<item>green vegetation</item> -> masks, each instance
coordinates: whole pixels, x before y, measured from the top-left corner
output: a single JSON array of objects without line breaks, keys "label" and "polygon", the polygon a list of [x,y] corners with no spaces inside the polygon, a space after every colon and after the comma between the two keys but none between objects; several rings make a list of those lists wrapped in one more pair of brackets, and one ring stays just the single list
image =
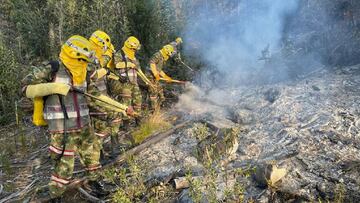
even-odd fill
[{"label": "green vegetation", "polygon": [[[9,121],[15,121],[15,102],[18,97],[17,95],[19,91],[19,83],[13,81],[18,81],[21,71],[19,66],[16,60],[14,52],[6,47],[0,37],[0,76],[1,74],[0,81],[0,123],[5,123]],[[9,117],[14,119],[9,119]]]},{"label": "green vegetation", "polygon": [[84,0],[3,0],[0,6],[0,72],[1,76],[0,83],[0,126],[15,121],[15,101],[19,99],[20,86],[19,82],[30,69],[30,65],[36,65],[45,60],[52,60],[57,59],[61,46],[70,36],[78,34],[87,38],[96,30],[101,29],[110,35],[116,50],[121,48],[124,40],[132,34],[141,40],[142,48],[138,54],[143,68],[147,65],[149,58],[165,44],[175,39],[180,33],[181,26],[178,12],[175,12],[175,7],[179,2],[174,3],[160,0],[109,0],[105,1],[99,0],[88,1]]},{"label": "green vegetation", "polygon": [[122,167],[112,168],[104,170],[101,174],[105,181],[116,185],[117,189],[115,193],[113,194],[112,199],[113,202],[130,202],[139,201],[143,196],[146,193],[147,189],[145,185],[144,176],[144,170],[140,166],[139,161],[134,157],[128,157],[126,164]]},{"label": "green vegetation", "polygon": [[169,196],[173,194],[173,190],[171,186],[166,184],[160,184],[151,188],[147,187],[145,184],[145,166],[135,157],[129,157],[126,163],[121,167],[112,168],[103,170],[101,174],[105,181],[112,184],[116,186],[116,191],[112,195],[112,202],[126,203],[129,202],[140,202],[144,200],[147,202],[158,202],[161,200],[166,200]]},{"label": "green vegetation", "polygon": [[160,132],[170,128],[171,124],[165,120],[164,115],[159,111],[155,111],[155,112],[143,121],[140,125],[137,130],[135,130],[132,134],[134,140],[136,144],[140,143],[155,132]]},{"label": "green vegetation", "polygon": [[189,183],[190,187],[189,188],[189,193],[192,200],[196,203],[200,202],[202,199],[202,189],[201,191],[202,184],[203,184],[201,179],[193,179],[192,173],[190,171],[186,174],[186,178]]},{"label": "green vegetation", "polygon": [[193,127],[192,129],[192,133],[198,141],[200,141],[206,138],[206,137],[210,135],[210,129],[204,124],[200,123],[196,123]]},{"label": "green vegetation", "polygon": [[336,185],[335,192],[335,197],[334,202],[337,203],[341,203],[345,202],[346,189],[344,184],[342,183],[340,183]]}]

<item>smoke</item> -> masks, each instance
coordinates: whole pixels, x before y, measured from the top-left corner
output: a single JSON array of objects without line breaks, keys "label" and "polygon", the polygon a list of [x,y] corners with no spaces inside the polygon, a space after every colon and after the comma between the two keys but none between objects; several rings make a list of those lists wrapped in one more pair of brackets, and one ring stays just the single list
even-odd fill
[{"label": "smoke", "polygon": [[[184,35],[185,39],[185,53],[196,58],[200,58],[203,68],[196,80],[197,87],[188,88],[186,93],[181,96],[177,106],[181,109],[200,110],[209,112],[225,103],[233,103],[239,100],[239,89],[249,87],[246,85],[271,84],[285,81],[301,79],[309,76],[317,69],[358,64],[360,60],[360,52],[358,48],[360,44],[360,37],[356,33],[360,33],[360,1],[336,0],[313,1],[291,0],[214,0],[210,2],[206,0],[196,0],[190,10]],[[233,95],[231,89],[236,90]]]},{"label": "smoke", "polygon": [[[210,3],[202,4],[200,8],[195,8],[195,14],[189,18],[185,32],[185,44],[189,45],[185,51],[191,52],[197,52],[206,64],[208,69],[214,68],[224,75],[228,84],[233,84],[244,83],[244,79],[248,82],[250,76],[255,74],[264,67],[264,63],[271,53],[279,50],[282,45],[283,31],[286,18],[289,14],[295,12],[298,6],[298,0],[245,0],[241,1],[225,0],[220,3],[216,1]],[[265,48],[268,47],[268,52]]]},{"label": "smoke", "polygon": [[[177,108],[183,111],[194,113],[210,113],[217,116],[227,113],[223,105],[235,104],[238,94],[232,92],[231,87],[235,88],[245,84],[253,84],[264,80],[259,77],[260,73],[267,78],[275,77],[275,80],[282,80],[289,77],[285,71],[280,71],[286,67],[280,60],[271,61],[268,59],[279,57],[274,54],[283,48],[284,30],[287,18],[298,9],[299,0],[245,0],[241,1],[225,0],[220,3],[216,0],[211,3],[201,4],[193,13],[189,19],[185,31],[185,50],[187,54],[199,56],[206,65],[198,78],[201,88],[197,86],[188,86],[186,93],[180,96]],[[226,86],[226,91],[222,88]]]}]

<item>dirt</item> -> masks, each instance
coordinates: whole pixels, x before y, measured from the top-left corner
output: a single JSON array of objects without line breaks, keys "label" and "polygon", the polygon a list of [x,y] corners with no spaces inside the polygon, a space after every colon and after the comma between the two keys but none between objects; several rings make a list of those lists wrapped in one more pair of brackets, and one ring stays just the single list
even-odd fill
[{"label": "dirt", "polygon": [[[177,105],[178,110],[189,113],[189,117],[198,117],[205,116],[209,122],[224,126],[240,125],[247,129],[247,133],[242,133],[238,138],[239,146],[235,156],[227,167],[230,171],[237,168],[244,168],[266,162],[272,162],[288,171],[281,183],[274,188],[268,188],[259,196],[263,190],[257,186],[256,182],[251,178],[243,182],[246,199],[255,199],[261,202],[275,201],[288,202],[298,200],[310,202],[321,200],[352,202],[360,201],[360,189],[359,166],[360,160],[359,141],[359,103],[360,65],[336,69],[319,69],[297,81],[261,86],[231,87],[224,89],[213,89],[206,94],[197,87],[190,87],[187,93],[181,96]],[[141,153],[144,162],[152,166],[149,174],[151,178],[166,175],[175,171],[189,169],[201,174],[204,169],[202,165],[191,152],[196,149],[198,141],[188,132],[190,128],[172,136]],[[179,143],[175,146],[172,144],[177,138]],[[218,175],[224,175],[219,168]]]},{"label": "dirt", "polygon": [[[242,186],[244,201],[254,200],[258,202],[291,202],[295,201],[310,202],[320,201],[360,202],[360,180],[359,176],[360,162],[360,140],[359,136],[360,120],[359,104],[360,100],[360,65],[350,67],[318,69],[307,76],[294,81],[268,85],[232,87],[208,90],[205,94],[200,87],[191,86],[181,95],[177,104],[169,114],[176,115],[184,120],[193,119],[192,123],[139,153],[137,157],[143,165],[146,175],[145,179],[148,185],[155,185],[173,178],[185,176],[189,171],[195,176],[208,177],[210,168],[196,154],[202,140],[217,134],[215,130],[210,128],[205,134],[199,136],[199,125],[214,126],[220,129],[238,127],[243,129],[237,137],[237,151],[220,158],[226,161],[221,164],[210,163],[216,173],[213,177],[216,184],[216,199],[231,201],[235,198],[226,196],[225,190],[234,188],[237,184]],[[26,150],[20,153],[21,141],[17,140],[15,153],[4,153],[10,161],[12,172],[6,171],[2,160],[0,177],[4,190],[0,195],[0,199],[23,189],[32,181],[38,179],[35,186],[46,185],[51,167],[46,150],[47,136],[44,129],[26,127]],[[287,170],[287,174],[276,186],[260,187],[253,177],[257,166],[264,163],[271,163]],[[174,192],[175,198],[171,201],[186,202],[191,201],[190,188]],[[2,131],[1,143],[15,143],[9,133],[19,132],[14,125]],[[34,133],[27,130],[34,129]]]}]

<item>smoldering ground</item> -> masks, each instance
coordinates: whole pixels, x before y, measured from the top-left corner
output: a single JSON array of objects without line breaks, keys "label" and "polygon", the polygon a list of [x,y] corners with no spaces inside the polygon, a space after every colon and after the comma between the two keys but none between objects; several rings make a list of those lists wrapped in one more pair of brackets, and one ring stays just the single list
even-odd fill
[{"label": "smoldering ground", "polygon": [[[247,128],[248,132],[242,135],[235,162],[240,165],[252,161],[274,160],[289,172],[276,190],[283,194],[291,194],[291,199],[286,201],[268,191],[260,198],[258,202],[270,202],[277,198],[279,202],[303,201],[308,202],[323,200],[334,202],[358,202],[360,198],[358,167],[359,159],[358,137],[360,120],[358,107],[360,65],[347,66],[358,63],[356,60],[346,60],[344,64],[339,59],[337,67],[330,63],[333,53],[340,53],[337,57],[352,56],[360,56],[351,47],[344,53],[337,51],[352,43],[357,44],[356,38],[349,38],[349,30],[340,29],[349,26],[347,21],[335,21],[333,16],[321,9],[320,6],[336,8],[336,2],[324,1],[300,1],[301,5],[295,3],[293,7],[277,7],[273,10],[268,7],[264,11],[255,7],[242,10],[249,13],[249,18],[244,14],[244,18],[256,20],[242,24],[239,11],[246,6],[266,1],[243,1],[231,6],[226,14],[205,9],[206,14],[199,13],[199,17],[192,22],[193,29],[188,32],[185,40],[196,45],[197,50],[207,66],[197,79],[196,85],[189,85],[185,94],[181,95],[177,106],[179,110],[196,114],[206,115],[207,120],[218,124],[218,120],[230,120]],[[263,20],[271,22],[276,19],[280,23],[263,31],[256,28],[263,26]],[[257,18],[251,16],[266,11],[272,15]],[[247,195],[251,196],[251,186],[246,185]],[[206,20],[200,16],[208,15]],[[261,19],[258,25],[256,19]],[[189,46],[187,51],[194,47]],[[307,16],[310,12],[312,16]]]},{"label": "smoldering ground", "polygon": [[[252,1],[223,1],[221,8],[213,2],[204,7],[198,8],[193,17],[190,17],[185,32],[185,40],[187,43],[186,51],[191,52],[198,52],[201,58],[207,65],[204,75],[210,69],[215,69],[226,77],[221,79],[228,84],[233,85],[249,82],[249,77],[257,74],[264,69],[264,65],[269,65],[269,61],[272,54],[278,52],[282,46],[283,32],[286,21],[286,17],[297,10],[298,6],[298,0],[283,1],[279,0],[272,1],[268,0]],[[281,75],[277,73],[277,77],[282,78],[287,77],[285,70]],[[276,64],[272,68],[278,68],[284,64]],[[195,43],[197,48],[192,47]]]},{"label": "smoldering ground", "polygon": [[[284,28],[286,24],[287,16],[297,11],[299,2],[298,0],[283,1],[279,0],[241,1],[228,1],[223,1],[220,7],[216,2],[206,4],[206,6],[197,8],[193,16],[190,16],[184,33],[185,39],[185,50],[186,54],[191,55],[197,54],[206,65],[195,80],[195,85],[188,86],[186,93],[180,97],[180,101],[178,105],[182,108],[195,109],[201,109],[206,112],[206,109],[214,109],[214,105],[230,102],[236,99],[236,94],[229,93],[228,89],[233,88],[246,84],[257,84],[261,83],[285,80],[289,78],[286,65],[283,60],[279,59],[278,51],[282,49],[284,36]],[[204,100],[212,103],[212,106],[205,106]],[[227,98],[226,102],[222,98]]]},{"label": "smoldering ground", "polygon": [[[320,2],[299,0],[283,1],[278,0],[274,1],[266,0],[252,1],[248,0],[240,1],[234,1],[226,0],[221,3],[213,1],[194,9],[188,19],[186,28],[184,32],[186,46],[184,50],[187,55],[197,55],[204,65],[195,80],[194,84],[199,87],[188,90],[193,91],[200,87],[195,95],[202,98],[212,95],[219,95],[224,91],[242,86],[252,86],[290,82],[300,80],[323,68],[330,69],[335,65],[353,65],[358,63],[359,54],[356,48],[360,42],[360,38],[355,36],[358,31],[357,26],[360,14],[355,8],[360,8],[360,4],[352,1],[331,1],[327,0]],[[213,101],[220,96],[208,99]],[[227,98],[232,97],[227,94]]]}]

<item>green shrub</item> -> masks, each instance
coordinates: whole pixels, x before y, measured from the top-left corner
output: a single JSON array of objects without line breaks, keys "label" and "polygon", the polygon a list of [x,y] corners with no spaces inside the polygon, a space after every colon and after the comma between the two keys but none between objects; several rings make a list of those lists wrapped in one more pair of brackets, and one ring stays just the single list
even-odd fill
[{"label": "green shrub", "polygon": [[18,94],[20,86],[18,81],[21,74],[19,70],[20,68],[17,62],[13,52],[5,47],[0,38],[0,97],[0,125],[9,123],[7,122],[15,121],[15,102],[18,97]]}]

